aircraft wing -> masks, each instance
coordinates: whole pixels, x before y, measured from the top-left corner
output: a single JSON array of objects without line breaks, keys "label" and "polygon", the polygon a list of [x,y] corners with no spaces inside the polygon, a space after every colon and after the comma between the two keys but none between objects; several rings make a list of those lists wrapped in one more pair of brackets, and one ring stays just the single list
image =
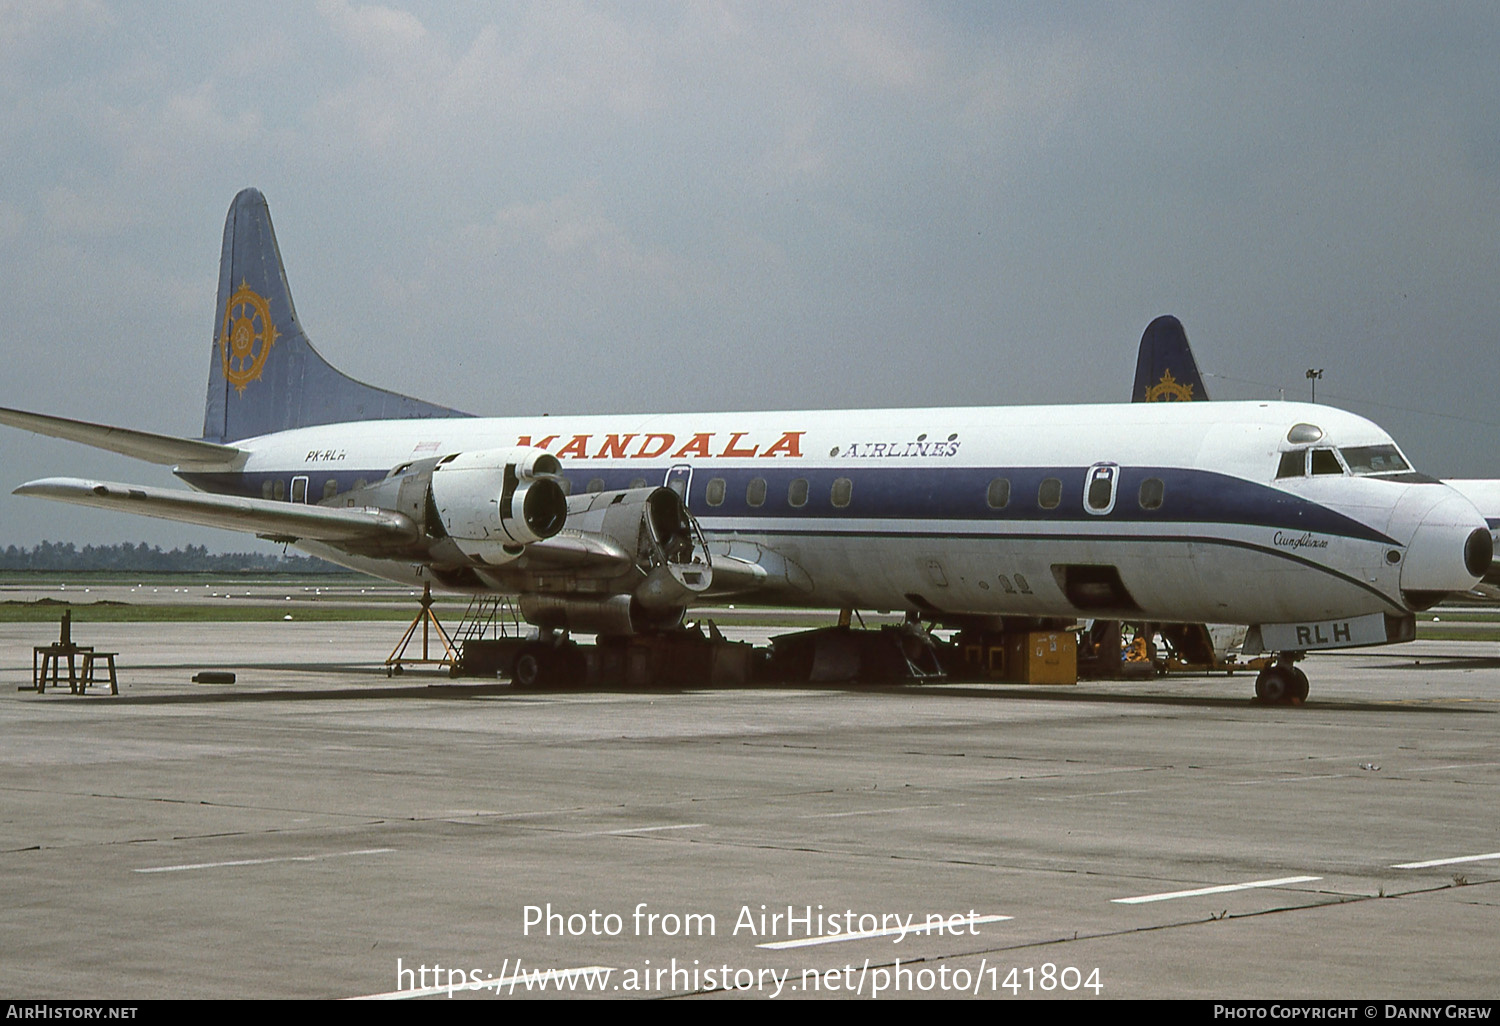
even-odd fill
[{"label": "aircraft wing", "polygon": [[157,464],[172,465],[184,463],[228,465],[243,452],[238,447],[191,439],[187,439],[61,417],[0,407],[0,423],[45,435],[70,440]]},{"label": "aircraft wing", "polygon": [[345,545],[353,543],[408,542],[416,538],[419,530],[409,517],[397,512],[371,507],[328,507],[243,497],[214,495],[170,489],[70,478],[49,478],[29,482],[15,489],[13,494],[37,497],[218,528],[251,532],[273,540],[291,542],[308,540]]},{"label": "aircraft wing", "polygon": [[[595,534],[565,529],[559,535],[531,544],[515,566],[536,573],[571,571],[591,577],[622,573],[633,565],[633,555],[616,540]],[[777,583],[765,567],[745,559],[722,553],[711,555],[711,563],[703,568],[711,571],[713,594],[718,595],[734,595],[753,591]]]},{"label": "aircraft wing", "polygon": [[614,539],[564,529],[556,535],[531,544],[518,564],[529,570],[583,570],[598,573],[617,573],[629,568],[633,562],[631,554]]}]

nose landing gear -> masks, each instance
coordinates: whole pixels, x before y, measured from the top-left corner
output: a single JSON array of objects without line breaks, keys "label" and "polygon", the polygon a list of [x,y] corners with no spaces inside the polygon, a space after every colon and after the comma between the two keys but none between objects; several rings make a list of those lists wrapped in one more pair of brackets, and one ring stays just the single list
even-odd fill
[{"label": "nose landing gear", "polygon": [[1305,657],[1303,652],[1284,652],[1278,654],[1276,661],[1261,670],[1255,681],[1255,700],[1264,704],[1297,705],[1305,701],[1309,692],[1309,682],[1305,674],[1295,666],[1295,661]]}]

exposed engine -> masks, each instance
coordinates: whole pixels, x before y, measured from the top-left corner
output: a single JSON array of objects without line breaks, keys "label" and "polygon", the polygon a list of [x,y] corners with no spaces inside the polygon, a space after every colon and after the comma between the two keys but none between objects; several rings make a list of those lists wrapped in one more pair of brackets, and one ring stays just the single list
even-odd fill
[{"label": "exposed engine", "polygon": [[[548,576],[539,566],[535,584],[520,597],[520,610],[528,622],[546,628],[610,635],[626,635],[675,626],[693,599],[708,589],[713,579],[711,560],[698,525],[675,490],[663,487],[583,494],[568,499],[567,528],[543,550],[528,554],[526,561],[531,566],[553,560],[566,563],[570,555],[600,571],[595,577],[580,565],[569,575]],[[552,591],[549,586],[567,577],[567,590]]]},{"label": "exposed engine", "polygon": [[596,634],[629,635],[669,628],[680,623],[686,609],[713,581],[713,563],[700,530],[679,494],[666,486],[565,495],[557,457],[537,448],[515,447],[452,454],[403,464],[373,486],[343,495],[344,502],[374,505],[408,516],[421,529],[420,551],[405,550],[428,566],[435,582],[456,590],[518,594],[521,615],[538,627]]}]

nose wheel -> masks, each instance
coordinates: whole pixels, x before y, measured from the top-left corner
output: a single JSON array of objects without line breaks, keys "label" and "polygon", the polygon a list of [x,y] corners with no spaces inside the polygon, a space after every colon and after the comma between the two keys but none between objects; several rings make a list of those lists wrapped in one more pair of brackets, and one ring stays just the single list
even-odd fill
[{"label": "nose wheel", "polygon": [[1305,674],[1295,666],[1292,654],[1283,654],[1275,662],[1261,670],[1255,681],[1256,701],[1266,704],[1288,705],[1300,704],[1306,700],[1309,692],[1309,681]]}]

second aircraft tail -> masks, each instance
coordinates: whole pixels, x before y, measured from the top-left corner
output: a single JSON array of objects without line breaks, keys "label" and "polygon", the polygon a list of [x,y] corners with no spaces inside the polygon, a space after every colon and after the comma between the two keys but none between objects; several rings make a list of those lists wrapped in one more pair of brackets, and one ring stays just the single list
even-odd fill
[{"label": "second aircraft tail", "polygon": [[1165,315],[1157,318],[1148,325],[1141,340],[1132,395],[1132,402],[1171,401],[1201,401],[1210,398],[1192,353],[1182,324],[1175,316]]}]

